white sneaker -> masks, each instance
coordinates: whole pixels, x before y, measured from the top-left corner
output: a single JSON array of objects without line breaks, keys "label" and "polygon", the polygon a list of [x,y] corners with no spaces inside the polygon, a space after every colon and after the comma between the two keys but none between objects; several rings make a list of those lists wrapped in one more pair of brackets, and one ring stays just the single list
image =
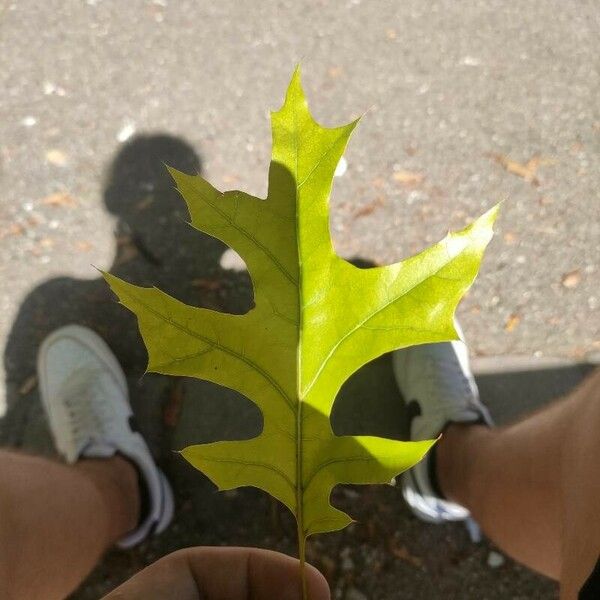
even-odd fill
[{"label": "white sneaker", "polygon": [[[469,363],[467,345],[462,341],[413,346],[393,353],[393,367],[396,380],[407,405],[411,440],[436,439],[450,423],[472,423],[479,422],[492,426],[492,420],[487,408],[480,402],[478,391]],[[431,451],[420,463],[402,475],[402,490],[404,498],[414,514],[425,521],[435,523],[468,519],[470,515],[467,508],[443,498],[432,478]],[[457,323],[457,329],[462,339],[462,333]]]},{"label": "white sneaker", "polygon": [[119,453],[131,461],[137,468],[140,478],[148,491],[148,507],[138,527],[118,542],[119,548],[130,548],[151,535],[163,531],[172,519],[174,507],[172,491],[164,474],[158,469],[142,436],[136,429],[133,415],[129,404],[127,383],[119,363],[105,342],[90,329],[74,324],[58,329],[46,338],[40,347],[37,364],[41,398],[57,448],[69,464],[83,458],[107,458]]}]

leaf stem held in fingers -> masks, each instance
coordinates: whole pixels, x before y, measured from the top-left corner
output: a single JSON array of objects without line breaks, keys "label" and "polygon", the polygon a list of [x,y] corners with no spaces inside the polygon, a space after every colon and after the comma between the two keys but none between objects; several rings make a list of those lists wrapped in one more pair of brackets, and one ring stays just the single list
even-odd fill
[{"label": "leaf stem held in fingers", "polygon": [[300,580],[302,596],[302,600],[310,600],[308,594],[306,582],[306,561],[305,556],[306,542],[306,538],[298,521],[298,537],[299,559]]}]

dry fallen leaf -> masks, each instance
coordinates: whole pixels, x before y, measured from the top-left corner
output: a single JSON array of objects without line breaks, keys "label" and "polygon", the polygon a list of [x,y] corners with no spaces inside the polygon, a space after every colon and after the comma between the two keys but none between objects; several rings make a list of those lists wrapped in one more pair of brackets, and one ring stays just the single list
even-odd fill
[{"label": "dry fallen leaf", "polygon": [[18,393],[23,396],[29,393],[37,386],[38,380],[37,375],[33,374],[24,380],[18,390]]},{"label": "dry fallen leaf", "polygon": [[382,197],[377,197],[377,198],[360,207],[354,212],[352,216],[354,219],[366,216],[372,213],[378,208],[384,204],[384,201]]},{"label": "dry fallen leaf", "polygon": [[398,170],[393,175],[393,179],[400,184],[406,186],[414,186],[420,184],[424,179],[424,175],[419,172],[415,172],[404,170]]},{"label": "dry fallen leaf", "polygon": [[563,287],[571,289],[577,287],[581,280],[581,271],[578,269],[576,269],[566,273],[562,275],[561,282]]},{"label": "dry fallen leaf", "polygon": [[514,331],[519,324],[521,320],[521,318],[518,314],[514,313],[510,315],[506,321],[504,328],[506,332],[510,332]]},{"label": "dry fallen leaf", "polygon": [[22,235],[25,233],[25,229],[22,224],[16,223],[11,223],[8,227],[0,231],[0,239],[5,238],[3,237]]},{"label": "dry fallen leaf", "polygon": [[553,162],[535,155],[524,164],[523,164],[513,160],[504,155],[496,153],[490,153],[489,156],[502,166],[506,171],[516,175],[535,186],[538,186],[540,182],[536,175],[539,167],[546,164]]},{"label": "dry fallen leaf", "polygon": [[390,552],[397,558],[411,565],[416,568],[420,568],[423,566],[423,562],[421,558],[417,556],[412,554],[404,545],[398,545],[396,538],[390,538],[388,546]]},{"label": "dry fallen leaf", "polygon": [[77,206],[77,202],[72,196],[65,192],[57,192],[50,195],[42,199],[41,203],[45,205],[60,207],[72,208]]},{"label": "dry fallen leaf", "polygon": [[65,153],[58,149],[51,149],[46,152],[46,160],[51,164],[57,166],[62,167],[66,165],[68,161],[68,159]]},{"label": "dry fallen leaf", "polygon": [[87,252],[92,248],[92,244],[88,241],[84,240],[80,240],[75,242],[75,246],[78,251],[83,252]]},{"label": "dry fallen leaf", "polygon": [[175,379],[171,387],[167,401],[163,408],[163,422],[166,427],[173,429],[177,426],[180,417],[183,404],[184,396],[183,379]]}]

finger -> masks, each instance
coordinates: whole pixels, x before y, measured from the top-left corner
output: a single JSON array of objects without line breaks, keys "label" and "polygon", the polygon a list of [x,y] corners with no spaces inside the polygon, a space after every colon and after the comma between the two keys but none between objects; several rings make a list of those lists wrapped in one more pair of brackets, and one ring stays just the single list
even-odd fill
[{"label": "finger", "polygon": [[164,557],[142,570],[106,596],[102,600],[155,600],[174,599],[181,600],[206,600],[205,596],[199,591],[185,555],[183,551],[178,551]]},{"label": "finger", "polygon": [[[259,600],[271,600],[275,598],[282,600],[302,600],[300,580],[299,563],[296,559],[275,552],[250,548],[197,547],[180,551],[167,556],[147,568],[110,594],[105,600],[157,600],[176,598],[180,600],[244,600],[249,596]],[[306,570],[307,586],[310,600],[330,600],[329,585],[325,579],[314,567],[307,565]]]}]

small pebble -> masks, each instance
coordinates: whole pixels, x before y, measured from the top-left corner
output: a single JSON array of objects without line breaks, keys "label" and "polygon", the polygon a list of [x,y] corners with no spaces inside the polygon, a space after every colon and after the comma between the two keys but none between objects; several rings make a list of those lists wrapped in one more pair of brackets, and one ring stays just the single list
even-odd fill
[{"label": "small pebble", "polygon": [[487,560],[487,565],[491,568],[495,569],[501,567],[505,563],[505,559],[503,555],[498,552],[494,551],[490,551]]},{"label": "small pebble", "polygon": [[43,91],[44,95],[56,95],[61,97],[66,95],[65,89],[60,86],[56,85],[52,82],[46,81],[43,85]]},{"label": "small pebble", "polygon": [[481,60],[479,58],[467,55],[468,56],[463,57],[460,63],[466,66],[478,66],[481,64]]},{"label": "small pebble", "polygon": [[118,142],[123,143],[127,141],[136,131],[135,125],[132,123],[126,123],[117,134],[116,138]]},{"label": "small pebble", "polygon": [[66,154],[58,149],[54,148],[50,149],[46,152],[46,158],[47,162],[55,166],[63,167],[68,163],[68,158]]}]

